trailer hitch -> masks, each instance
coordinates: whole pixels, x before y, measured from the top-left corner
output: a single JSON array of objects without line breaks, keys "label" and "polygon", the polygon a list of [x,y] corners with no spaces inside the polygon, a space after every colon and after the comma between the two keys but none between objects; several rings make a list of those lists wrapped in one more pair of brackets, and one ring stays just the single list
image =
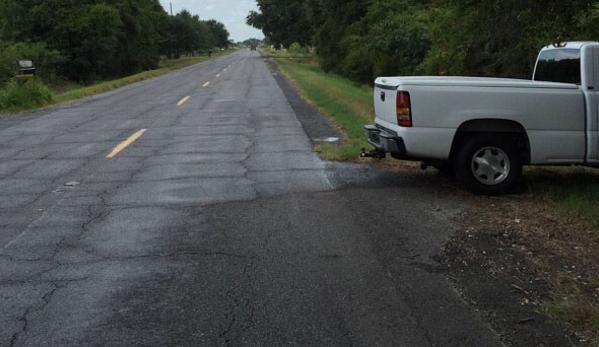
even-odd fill
[{"label": "trailer hitch", "polygon": [[386,157],[386,153],[375,149],[369,152],[366,152],[366,149],[364,148],[361,149],[360,157],[365,158],[372,158],[383,159]]}]

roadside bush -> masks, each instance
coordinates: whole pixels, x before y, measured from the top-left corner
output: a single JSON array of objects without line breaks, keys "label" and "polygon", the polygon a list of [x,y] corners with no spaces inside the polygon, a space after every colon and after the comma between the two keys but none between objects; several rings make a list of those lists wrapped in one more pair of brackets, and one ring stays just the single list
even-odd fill
[{"label": "roadside bush", "polygon": [[292,44],[289,46],[288,51],[290,54],[297,55],[307,54],[308,53],[307,49],[300,47],[302,46],[298,43],[296,42]]},{"label": "roadside bush", "polygon": [[48,49],[45,44],[40,43],[23,42],[3,47],[0,46],[0,87],[12,79],[16,73],[16,60],[32,60],[37,69],[37,76],[41,78],[49,84],[56,79],[56,66],[65,59],[58,51]]},{"label": "roadside bush", "polygon": [[13,80],[7,83],[4,88],[0,90],[0,111],[6,111],[11,112],[49,105],[53,99],[52,93],[49,88],[44,85],[39,79],[33,79],[23,82]]},{"label": "roadside bush", "polygon": [[363,83],[368,84],[374,82],[373,74],[372,53],[368,46],[363,42],[364,40],[359,36],[348,36],[342,40],[341,44],[350,48],[343,62],[340,63],[340,72],[343,76],[347,76],[359,83]]}]

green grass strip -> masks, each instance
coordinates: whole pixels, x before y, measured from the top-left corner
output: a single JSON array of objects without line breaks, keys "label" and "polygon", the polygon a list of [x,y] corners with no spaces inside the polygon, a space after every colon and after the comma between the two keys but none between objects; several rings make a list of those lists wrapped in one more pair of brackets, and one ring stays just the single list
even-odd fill
[{"label": "green grass strip", "polygon": [[180,69],[206,61],[210,59],[206,56],[200,57],[184,58],[176,60],[171,60],[165,63],[164,67],[154,70],[146,71],[130,76],[115,80],[102,82],[90,86],[74,89],[55,95],[54,98],[55,103],[63,103],[75,100],[89,96],[114,90],[127,85],[163,75],[176,70]]},{"label": "green grass strip", "polygon": [[329,115],[346,136],[344,144],[340,145],[323,144],[316,147],[316,151],[320,152],[323,157],[330,160],[353,160],[357,158],[361,147],[368,147],[363,126],[372,123],[373,119],[372,95],[373,90],[370,86],[358,85],[351,81],[334,74],[326,73],[317,66],[284,58],[273,58],[282,71],[298,85],[303,97],[311,102],[323,113]]},{"label": "green grass strip", "polygon": [[[524,177],[528,183],[530,190],[537,195],[544,196],[550,200],[564,215],[576,220],[584,221],[587,227],[595,230],[599,230],[599,170],[582,167],[527,167],[524,173]],[[599,235],[596,235],[597,240],[599,243]]]}]

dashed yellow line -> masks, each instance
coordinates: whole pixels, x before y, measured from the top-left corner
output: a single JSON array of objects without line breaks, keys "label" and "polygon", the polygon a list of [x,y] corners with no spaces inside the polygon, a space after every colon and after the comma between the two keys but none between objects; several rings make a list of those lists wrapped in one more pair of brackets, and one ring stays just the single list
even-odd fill
[{"label": "dashed yellow line", "polygon": [[142,129],[128,138],[128,139],[124,141],[114,148],[111,153],[106,156],[106,158],[112,158],[122,151],[134,142],[145,133],[147,129]]},{"label": "dashed yellow line", "polygon": [[209,86],[210,84],[210,82],[207,82],[202,85],[204,88],[205,88]]},{"label": "dashed yellow line", "polygon": [[177,106],[181,106],[182,105],[190,99],[190,96],[187,96],[183,98],[177,103]]}]

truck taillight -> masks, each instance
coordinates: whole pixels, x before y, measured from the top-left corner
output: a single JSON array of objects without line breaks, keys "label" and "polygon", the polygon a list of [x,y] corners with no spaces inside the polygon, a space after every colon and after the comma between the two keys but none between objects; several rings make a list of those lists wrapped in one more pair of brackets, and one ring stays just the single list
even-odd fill
[{"label": "truck taillight", "polygon": [[397,94],[396,100],[397,118],[397,122],[399,126],[410,127],[412,126],[412,122],[411,105],[409,93],[404,91],[398,91]]}]

